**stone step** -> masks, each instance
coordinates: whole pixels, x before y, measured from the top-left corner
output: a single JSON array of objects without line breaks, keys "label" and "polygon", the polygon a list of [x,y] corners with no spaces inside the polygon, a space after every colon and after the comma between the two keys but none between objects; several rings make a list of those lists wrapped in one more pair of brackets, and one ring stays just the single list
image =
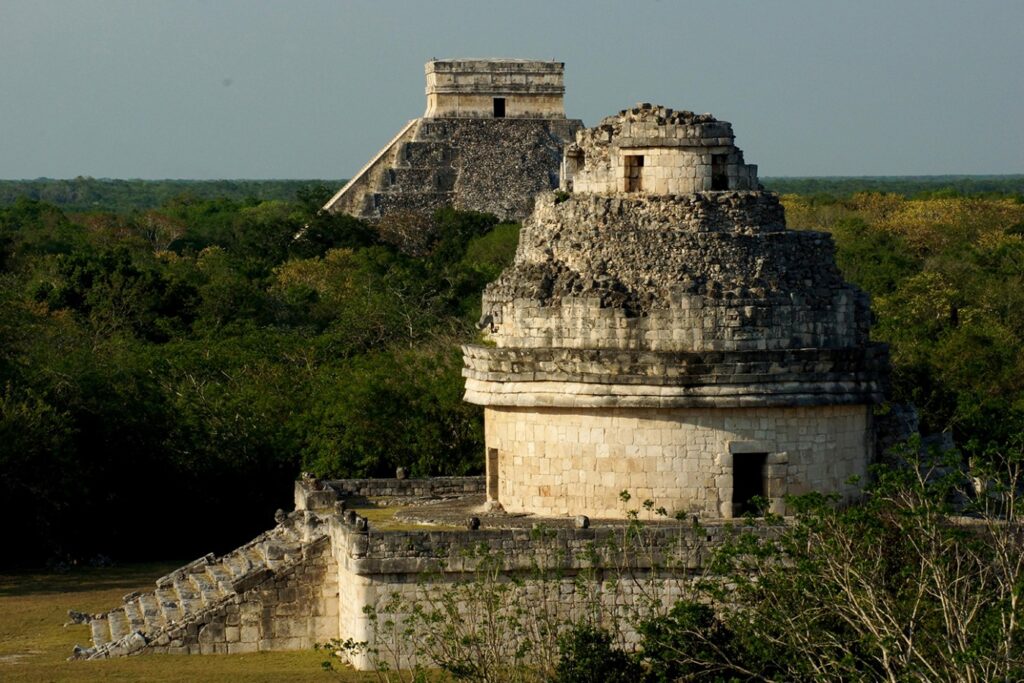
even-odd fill
[{"label": "stone step", "polygon": [[90,622],[90,627],[92,640],[94,647],[99,647],[111,641],[111,634],[108,620],[105,614],[103,617],[92,619]]},{"label": "stone step", "polygon": [[182,612],[182,618],[185,619],[191,614],[193,614],[201,609],[203,605],[201,597],[192,583],[187,574],[174,579],[173,585],[178,599],[179,606]]},{"label": "stone step", "polygon": [[239,549],[226,556],[222,566],[227,566],[234,580],[247,574],[252,567],[251,561],[245,553]]},{"label": "stone step", "polygon": [[177,594],[173,587],[167,588],[158,588],[154,595],[162,613],[165,623],[180,621],[183,615]]},{"label": "stone step", "polygon": [[416,133],[415,141],[434,141],[438,142],[451,140],[452,127],[447,121],[434,121],[422,120],[420,125]]},{"label": "stone step", "polygon": [[126,616],[129,621],[131,631],[145,631],[146,627],[144,616],[136,598],[130,600],[123,603],[123,608]]},{"label": "stone step", "polygon": [[167,623],[164,613],[156,596],[152,593],[147,593],[139,596],[138,600],[140,609],[146,624],[145,633],[150,634],[162,629]]},{"label": "stone step", "polygon": [[107,618],[110,628],[111,640],[118,640],[132,632],[131,624],[123,609],[115,609],[108,613]]},{"label": "stone step", "polygon": [[[208,554],[158,579],[156,589],[150,593],[132,593],[124,596],[122,606],[89,620],[90,633],[95,651],[85,656],[92,659],[129,655],[152,646],[163,652],[173,640],[172,633],[199,625],[199,615],[206,607],[221,604],[236,594],[259,588],[275,577],[272,567],[301,558],[306,546],[302,531],[283,524],[219,559]],[[327,538],[321,535],[313,543]],[[75,656],[83,656],[79,650]]]},{"label": "stone step", "polygon": [[451,145],[446,141],[428,141],[414,140],[402,143],[396,158],[396,165],[404,167],[431,166],[441,164],[450,164],[452,157]]},{"label": "stone step", "polygon": [[266,566],[267,562],[267,558],[263,548],[263,544],[255,544],[248,547],[244,550],[246,556],[252,564],[252,568],[256,568],[262,566]]},{"label": "stone step", "polygon": [[445,191],[417,192],[394,191],[367,193],[368,202],[375,212],[384,212],[398,210],[420,211],[433,208],[446,203],[451,203],[454,198],[454,193]]},{"label": "stone step", "polygon": [[214,583],[223,594],[229,594],[234,592],[231,585],[234,575],[227,562],[227,557],[224,561],[210,565],[205,570],[210,581]]},{"label": "stone step", "polygon": [[171,586],[175,580],[189,573],[204,571],[204,567],[215,560],[215,556],[210,553],[184,566],[173,571],[167,575],[157,579],[156,584],[158,588]]},{"label": "stone step", "polygon": [[384,191],[411,192],[427,192],[450,191],[454,189],[455,179],[455,172],[451,169],[433,168],[400,168],[388,169],[385,175]]},{"label": "stone step", "polygon": [[210,605],[216,603],[224,596],[224,592],[220,590],[215,581],[214,582],[205,570],[204,572],[191,574],[190,578],[200,595],[204,605]]}]

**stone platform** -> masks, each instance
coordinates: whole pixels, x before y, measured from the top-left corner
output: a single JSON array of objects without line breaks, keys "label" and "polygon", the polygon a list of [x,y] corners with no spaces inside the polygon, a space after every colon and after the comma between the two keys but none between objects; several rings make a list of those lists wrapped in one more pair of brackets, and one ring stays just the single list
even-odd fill
[{"label": "stone platform", "polygon": [[[719,522],[697,524],[695,518],[669,519],[645,508],[636,496],[622,509],[639,509],[641,528],[627,520],[590,520],[584,529],[577,517],[509,514],[485,510],[483,477],[400,479],[319,480],[306,477],[295,482],[295,512],[278,514],[278,526],[221,558],[208,554],[157,580],[153,592],[127,594],[121,607],[89,617],[93,646],[75,649],[74,658],[96,659],[153,653],[208,654],[300,649],[337,638],[373,643],[376,635],[368,610],[398,595],[410,605],[432,592],[472,578],[484,562],[498,562],[502,580],[516,579],[526,594],[554,581],[567,617],[584,597],[617,611],[649,596],[633,595],[640,583],[613,579],[657,580],[669,601],[701,568],[713,548],[732,532],[732,526]],[[582,588],[578,576],[599,570],[605,578],[599,585]],[[358,655],[352,662],[358,668],[371,668],[369,659]],[[373,519],[393,509],[395,513],[379,523]]]}]

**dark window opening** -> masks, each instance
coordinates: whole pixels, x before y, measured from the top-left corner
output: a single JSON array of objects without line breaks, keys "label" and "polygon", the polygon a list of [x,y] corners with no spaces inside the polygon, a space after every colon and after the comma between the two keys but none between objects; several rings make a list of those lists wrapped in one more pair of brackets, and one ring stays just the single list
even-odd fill
[{"label": "dark window opening", "polygon": [[506,102],[505,98],[494,97],[493,100],[493,114],[494,118],[504,118],[506,115]]},{"label": "dark window opening", "polygon": [[727,155],[712,155],[712,190],[723,191],[729,189],[727,169]]},{"label": "dark window opening", "polygon": [[498,449],[494,448],[487,448],[486,474],[487,500],[498,500]]},{"label": "dark window opening", "polygon": [[767,453],[744,453],[734,455],[733,480],[733,517],[739,517],[749,513],[756,514],[760,513],[752,501],[756,497],[766,498],[765,483],[765,472]]},{"label": "dark window opening", "polygon": [[641,155],[624,155],[625,192],[637,192],[642,191],[643,187],[642,178],[642,171],[644,164],[644,157]]}]

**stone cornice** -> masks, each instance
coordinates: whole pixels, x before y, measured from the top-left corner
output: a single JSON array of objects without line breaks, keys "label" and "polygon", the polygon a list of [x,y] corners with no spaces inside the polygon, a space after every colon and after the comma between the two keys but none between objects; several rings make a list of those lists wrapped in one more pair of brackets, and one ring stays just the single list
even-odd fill
[{"label": "stone cornice", "polygon": [[862,349],[800,349],[780,351],[720,352],[659,352],[555,348],[525,349],[497,348],[471,345],[463,347],[467,402],[491,406],[550,407],[718,407],[793,406],[878,403],[883,399],[888,350],[884,344],[874,344]]}]

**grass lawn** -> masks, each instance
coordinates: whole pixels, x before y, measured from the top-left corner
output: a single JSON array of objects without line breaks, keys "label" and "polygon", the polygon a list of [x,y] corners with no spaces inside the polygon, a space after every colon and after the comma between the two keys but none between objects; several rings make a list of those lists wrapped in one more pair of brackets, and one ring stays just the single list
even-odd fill
[{"label": "grass lawn", "polygon": [[175,563],[99,569],[83,569],[64,574],[32,574],[0,575],[0,681],[274,681],[359,682],[377,680],[373,674],[362,674],[350,671],[324,672],[320,666],[326,655],[313,651],[206,656],[148,655],[99,661],[66,661],[75,644],[90,645],[88,625],[65,626],[68,608],[90,613],[107,610],[120,604],[122,595],[131,591],[153,589],[154,579],[183,564]]},{"label": "grass lawn", "polygon": [[351,497],[346,502],[347,509],[353,509],[369,521],[371,528],[383,531],[439,531],[460,530],[465,527],[440,524],[422,524],[395,519],[396,513],[404,506],[391,501],[362,497]]}]

